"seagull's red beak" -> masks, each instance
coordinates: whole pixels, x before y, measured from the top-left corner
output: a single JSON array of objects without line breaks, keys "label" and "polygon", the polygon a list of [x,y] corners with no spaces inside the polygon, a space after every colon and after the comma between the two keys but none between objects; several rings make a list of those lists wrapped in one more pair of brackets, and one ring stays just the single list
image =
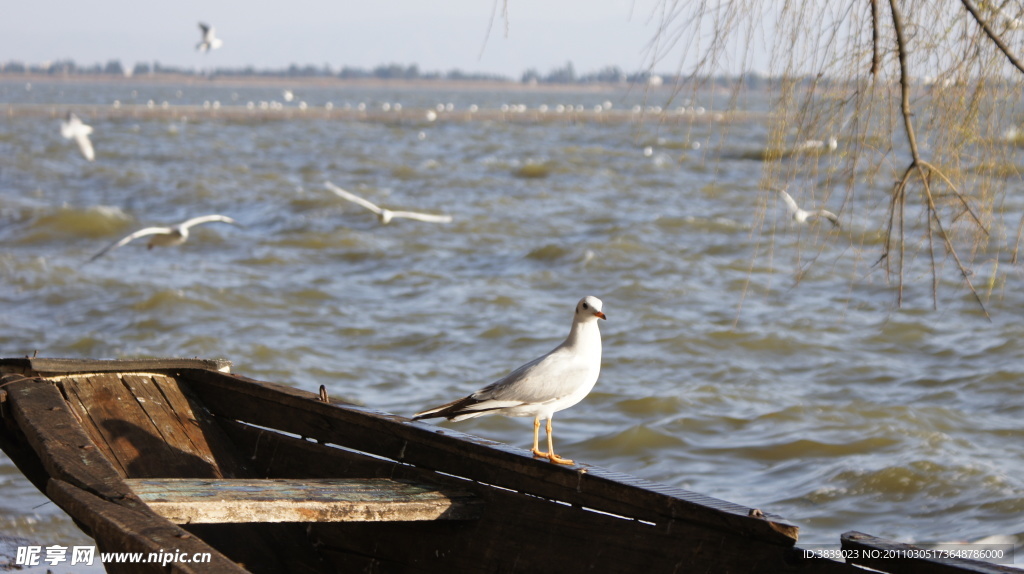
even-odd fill
[{"label": "seagull's red beak", "polygon": [[601,319],[607,319],[606,315],[602,312],[598,311],[595,311],[594,314],[597,317]]}]

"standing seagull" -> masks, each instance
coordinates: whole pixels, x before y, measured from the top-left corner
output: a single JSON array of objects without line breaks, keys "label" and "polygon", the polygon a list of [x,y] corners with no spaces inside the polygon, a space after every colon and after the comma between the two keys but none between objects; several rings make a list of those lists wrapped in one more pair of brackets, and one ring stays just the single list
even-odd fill
[{"label": "standing seagull", "polygon": [[196,45],[196,49],[205,53],[218,48],[223,44],[222,40],[215,36],[215,28],[201,22],[198,24],[202,34],[202,40]]},{"label": "standing seagull", "polygon": [[814,217],[823,217],[827,219],[832,223],[834,227],[839,227],[838,216],[831,212],[823,209],[808,211],[800,208],[789,194],[783,188],[778,190],[787,205],[789,213],[794,221],[801,223],[806,223],[809,218]]},{"label": "standing seagull", "polygon": [[95,157],[94,149],[88,136],[94,131],[92,127],[83,123],[77,115],[69,111],[65,119],[61,124],[61,133],[64,138],[69,139],[73,139],[77,144],[83,156],[89,161],[93,161]]},{"label": "standing seagull", "polygon": [[[508,416],[534,416],[534,424],[532,453],[536,457],[546,458],[553,463],[573,464],[572,460],[557,456],[553,449],[552,418],[554,413],[577,404],[592,390],[599,376],[602,345],[597,319],[606,319],[601,299],[588,295],[579,301],[576,307],[571,330],[566,340],[552,351],[518,368],[503,378],[466,397],[441,406],[416,413],[412,420],[443,417],[455,421],[496,413]],[[546,429],[548,452],[539,451],[539,426],[542,419],[547,419]]]},{"label": "standing seagull", "polygon": [[438,215],[415,212],[403,211],[393,211],[382,208],[361,197],[355,195],[327,181],[325,184],[328,189],[340,197],[349,201],[357,204],[369,210],[377,215],[381,223],[386,225],[394,218],[407,218],[427,222],[444,223],[448,223],[452,221],[452,217],[448,215]]},{"label": "standing seagull", "polygon": [[156,246],[162,247],[179,245],[185,243],[189,236],[189,228],[195,225],[210,222],[222,222],[238,225],[237,221],[227,216],[213,214],[193,218],[172,227],[149,227],[137,231],[108,246],[88,260],[93,261],[110,251],[118,248],[140,237],[151,235],[153,236],[149,241],[146,249],[151,249]]},{"label": "standing seagull", "polygon": [[795,151],[800,152],[823,151],[827,148],[828,151],[836,151],[838,144],[836,137],[831,137],[826,141],[810,139],[799,142],[794,148]]}]

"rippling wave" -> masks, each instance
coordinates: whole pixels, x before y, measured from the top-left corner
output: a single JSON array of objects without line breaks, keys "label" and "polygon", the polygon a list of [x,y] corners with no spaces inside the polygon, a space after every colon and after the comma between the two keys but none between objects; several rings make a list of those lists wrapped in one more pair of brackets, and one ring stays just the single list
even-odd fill
[{"label": "rippling wave", "polygon": [[[191,356],[230,358],[239,373],[315,389],[322,383],[336,397],[405,415],[474,390],[554,346],[564,337],[573,302],[590,293],[605,301],[603,373],[593,394],[558,417],[559,450],[573,458],[775,512],[801,525],[805,543],[836,543],[839,533],[853,529],[911,541],[963,540],[998,534],[1024,536],[1024,400],[1020,391],[1023,299],[1014,274],[986,300],[994,321],[985,322],[955,276],[941,279],[951,296],[931,311],[929,274],[917,268],[901,311],[880,268],[880,198],[888,194],[888,182],[864,183],[863,201],[843,208],[844,227],[791,226],[781,205],[759,187],[769,137],[760,111],[698,116],[684,110],[671,122],[629,120],[637,93],[463,93],[295,87],[296,101],[308,101],[308,113],[260,111],[280,89],[237,86],[138,86],[74,84],[47,103],[45,86],[15,97],[16,86],[0,83],[0,92],[28,111],[0,118],[0,226],[4,354],[86,357]],[[4,458],[0,463],[0,530],[38,536],[38,529],[75,530],[52,507],[32,508],[40,499]],[[170,224],[204,213],[229,214],[245,226],[199,226],[185,245],[149,250],[138,240],[85,266],[92,254],[138,227]],[[383,227],[371,213],[341,201],[323,187],[328,179],[383,206],[452,214],[450,225],[398,220]],[[83,101],[93,106],[78,113],[93,126],[97,161],[88,164],[58,132],[60,114]],[[458,429],[523,447],[532,438],[528,420],[483,418],[457,424]],[[544,118],[537,109],[572,103],[591,109],[607,100],[626,118]],[[453,115],[427,122],[422,111],[455,101]],[[817,190],[828,208],[840,211],[839,196]],[[402,102],[402,115],[384,115],[381,104]],[[827,185],[809,174],[803,191]],[[500,111],[502,104],[522,104],[529,112]],[[835,167],[828,153],[820,155],[819,170]],[[469,117],[471,103],[486,113]],[[202,102],[223,102],[218,112]]]}]

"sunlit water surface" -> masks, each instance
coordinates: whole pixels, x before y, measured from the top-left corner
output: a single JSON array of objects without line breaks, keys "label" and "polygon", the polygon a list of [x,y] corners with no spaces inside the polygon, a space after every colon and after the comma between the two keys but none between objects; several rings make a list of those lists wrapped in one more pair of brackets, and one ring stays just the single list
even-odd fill
[{"label": "sunlit water surface", "polygon": [[[769,133],[761,114],[733,123],[715,117],[711,101],[669,104],[709,106],[689,121],[506,121],[499,115],[456,121],[424,113],[451,102],[454,110],[570,105],[623,111],[655,103],[652,95],[634,92],[501,92],[297,87],[290,107],[382,110],[385,103],[423,112],[422,119],[339,119],[170,113],[158,115],[79,112],[93,128],[97,160],[88,164],[59,133],[59,118],[76,104],[199,106],[216,102],[238,107],[282,100],[280,86],[0,83],[0,103],[54,105],[50,114],[10,112],[0,119],[0,349],[3,355],[103,358],[165,356],[229,358],[237,373],[314,390],[323,383],[333,396],[404,415],[469,393],[562,341],[578,298],[592,293],[605,301],[603,370],[593,394],[555,420],[558,450],[575,459],[780,514],[801,526],[802,543],[835,543],[850,529],[911,542],[971,540],[995,534],[1024,536],[1024,413],[1020,274],[1002,255],[977,258],[979,283],[993,321],[986,321],[953,270],[942,273],[940,309],[932,310],[931,277],[924,266],[911,268],[901,310],[878,260],[889,179],[869,183],[844,207],[844,194],[808,177],[791,189],[800,201],[842,211],[843,228],[792,225],[776,197],[758,186],[765,165],[749,156],[765,147]],[[55,544],[88,540],[0,454],[0,532]],[[86,264],[104,246],[139,227],[174,223],[207,212],[231,215],[245,226],[201,225],[185,246],[148,251],[140,240]],[[443,225],[400,220],[382,227],[371,214],[326,192],[326,179],[384,206],[451,214],[455,222]],[[528,448],[529,420],[489,417],[451,425],[458,430]],[[1007,278],[984,284],[998,260]],[[823,171],[837,159],[827,153],[818,160]]]}]

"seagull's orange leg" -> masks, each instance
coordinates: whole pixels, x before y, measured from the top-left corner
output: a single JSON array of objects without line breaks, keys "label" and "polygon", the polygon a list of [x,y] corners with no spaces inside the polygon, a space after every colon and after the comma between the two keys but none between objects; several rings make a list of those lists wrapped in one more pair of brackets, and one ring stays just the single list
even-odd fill
[{"label": "seagull's orange leg", "polygon": [[535,457],[549,458],[549,455],[547,452],[543,452],[539,450],[539,435],[540,421],[539,417],[535,417],[534,424],[533,443],[532,452]]},{"label": "seagull's orange leg", "polygon": [[548,447],[547,457],[551,463],[570,465],[574,464],[573,460],[560,457],[555,454],[553,446],[552,425],[552,421],[553,417],[549,417],[547,420],[546,428]]}]

